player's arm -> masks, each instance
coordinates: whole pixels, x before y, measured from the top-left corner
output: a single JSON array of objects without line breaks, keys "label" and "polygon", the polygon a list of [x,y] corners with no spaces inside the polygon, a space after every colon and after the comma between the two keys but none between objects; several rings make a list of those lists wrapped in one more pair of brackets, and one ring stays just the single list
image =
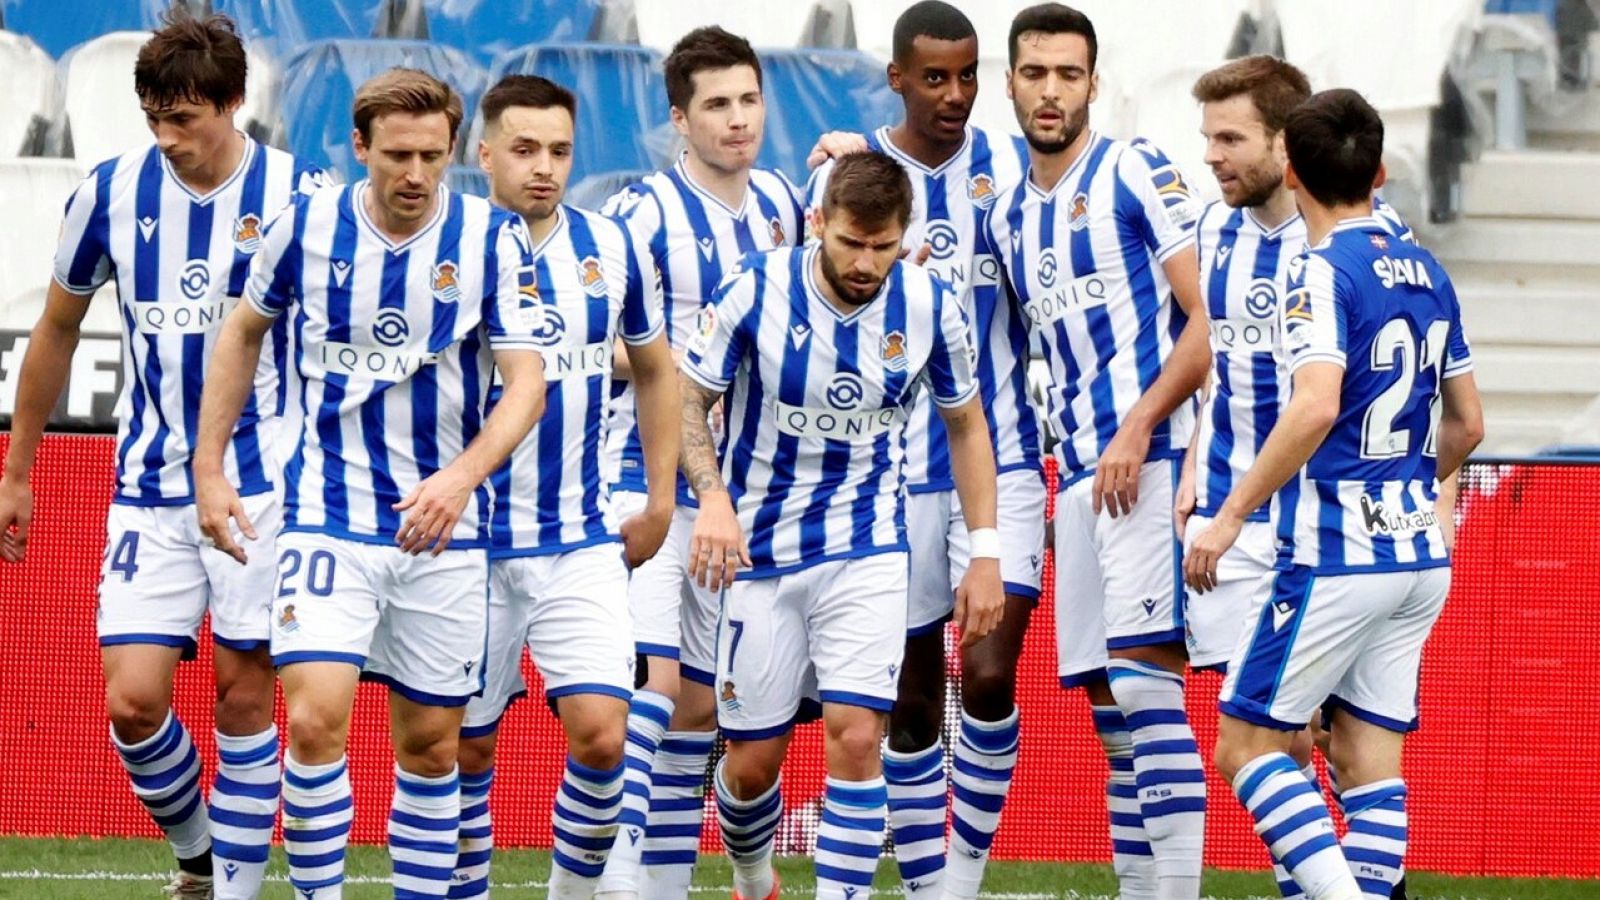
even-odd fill
[{"label": "player's arm", "polygon": [[31,523],[33,499],[30,481],[31,473],[48,419],[65,385],[91,296],[78,296],[53,279],[48,289],[44,311],[32,330],[19,373],[8,449],[0,477],[0,561],[19,563],[24,559]]},{"label": "player's arm", "polygon": [[253,387],[263,341],[276,320],[249,303],[239,303],[228,316],[218,334],[203,385],[198,433],[191,460],[195,489],[196,511],[202,534],[218,548],[242,564],[248,561],[245,552],[233,538],[229,522],[236,521],[243,536],[254,541],[257,536],[244,510],[237,489],[226,478],[224,467],[225,451]]},{"label": "player's arm", "polygon": [[1471,371],[1443,380],[1440,386],[1442,404],[1438,436],[1437,477],[1442,481],[1453,479],[1462,464],[1484,438],[1484,426],[1481,399],[1475,384],[1475,379]]},{"label": "player's arm", "polygon": [[679,377],[682,393],[680,466],[700,505],[692,536],[688,568],[690,577],[706,588],[715,591],[732,582],[739,567],[751,565],[748,547],[726,486],[722,478],[709,423],[710,410],[722,399],[722,394],[701,384],[686,373]]},{"label": "player's arm", "polygon": [[[1174,500],[1174,521],[1177,537],[1180,542],[1184,540],[1187,520],[1193,514],[1196,504],[1196,483],[1197,455],[1200,451],[1201,415],[1197,415],[1191,435],[1180,466],[1180,477]],[[1208,375],[1207,384],[1202,388],[1199,407],[1203,416],[1213,386]]]},{"label": "player's arm", "polygon": [[969,537],[971,555],[967,572],[956,592],[955,620],[960,628],[962,645],[969,646],[982,639],[1000,624],[1004,611],[1004,592],[999,566],[999,535],[996,529],[997,473],[993,449],[981,396],[975,396],[960,405],[948,408],[938,407],[947,431],[952,473]]}]

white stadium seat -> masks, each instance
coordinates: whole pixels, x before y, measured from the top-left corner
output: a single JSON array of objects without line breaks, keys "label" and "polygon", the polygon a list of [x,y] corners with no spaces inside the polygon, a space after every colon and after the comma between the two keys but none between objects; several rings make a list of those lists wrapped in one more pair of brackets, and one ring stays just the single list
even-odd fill
[{"label": "white stadium seat", "polygon": [[0,92],[0,158],[12,157],[33,148],[26,146],[36,138],[42,139],[44,130],[59,113],[59,103],[55,65],[48,55],[28,38],[11,32],[0,32],[0,70],[6,73],[7,90]]},{"label": "white stadium seat", "polygon": [[65,75],[65,111],[72,138],[75,158],[91,165],[112,157],[134,146],[151,140],[133,85],[133,70],[139,48],[150,38],[150,32],[112,32],[75,48],[61,60]]},{"label": "white stadium seat", "polygon": [[798,45],[813,12],[814,2],[750,3],[709,4],[701,0],[648,0],[635,5],[639,44],[666,53],[687,32],[697,27],[717,25],[746,38],[755,47],[793,47]]},{"label": "white stadium seat", "polygon": [[[0,330],[29,330],[37,319],[51,278],[52,264],[66,201],[88,170],[88,166],[74,160],[39,158],[0,159],[0,195],[6,198],[8,215],[0,219]],[[92,305],[83,327],[84,332],[116,332],[118,327],[116,306],[101,299]]]}]

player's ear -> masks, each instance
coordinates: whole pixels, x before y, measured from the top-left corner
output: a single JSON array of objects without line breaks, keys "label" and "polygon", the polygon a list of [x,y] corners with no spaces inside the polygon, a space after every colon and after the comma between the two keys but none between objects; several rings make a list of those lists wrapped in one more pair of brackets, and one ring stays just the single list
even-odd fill
[{"label": "player's ear", "polygon": [[677,106],[671,106],[670,111],[671,123],[680,136],[687,137],[688,131],[687,117],[685,112]]},{"label": "player's ear", "polygon": [[903,74],[896,62],[890,61],[886,67],[887,80],[890,88],[895,94],[902,94],[903,90]]},{"label": "player's ear", "polygon": [[1098,71],[1090,72],[1090,83],[1088,95],[1088,101],[1091,103],[1095,102],[1098,96],[1098,90],[1099,82]]},{"label": "player's ear", "polygon": [[1375,190],[1382,188],[1385,184],[1387,180],[1387,173],[1386,166],[1380,159],[1380,164],[1374,181],[1373,188]]},{"label": "player's ear", "polygon": [[478,164],[481,169],[486,172],[491,172],[491,152],[487,140],[480,140],[477,148]]},{"label": "player's ear", "polygon": [[1284,164],[1283,176],[1285,185],[1289,190],[1297,192],[1301,189],[1301,184],[1291,162],[1286,160]]},{"label": "player's ear", "polygon": [[366,165],[368,161],[368,148],[363,138],[359,129],[352,129],[351,136],[352,144],[357,159],[362,165]]}]

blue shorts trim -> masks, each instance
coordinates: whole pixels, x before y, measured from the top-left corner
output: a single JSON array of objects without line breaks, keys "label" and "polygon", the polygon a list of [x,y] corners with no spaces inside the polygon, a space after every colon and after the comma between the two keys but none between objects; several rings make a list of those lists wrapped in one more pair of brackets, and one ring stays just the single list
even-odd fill
[{"label": "blue shorts trim", "polygon": [[1008,596],[1014,596],[1032,603],[1036,605],[1041,595],[1041,588],[1013,582],[1005,581],[1003,585],[1003,591]]},{"label": "blue shorts trim", "polygon": [[725,738],[730,740],[751,742],[770,739],[784,735],[793,729],[795,723],[791,721],[765,728],[755,729],[734,729],[719,725],[719,729]]},{"label": "blue shorts trim", "polygon": [[873,696],[856,692],[821,690],[818,694],[823,703],[830,703],[860,707],[881,712],[888,712],[892,710],[894,703],[894,699]]},{"label": "blue shorts trim", "polygon": [[516,702],[528,696],[527,690],[523,689],[515,692],[507,698],[501,712],[493,721],[481,725],[471,726],[462,725],[459,736],[463,739],[470,739],[482,737],[497,732],[505,716]]},{"label": "blue shorts trim", "polygon": [[272,663],[275,668],[279,668],[296,663],[309,662],[336,662],[350,664],[361,670],[365,665],[366,659],[364,655],[330,651],[297,651],[273,655]]},{"label": "blue shorts trim", "polygon": [[228,638],[213,633],[213,640],[215,644],[237,652],[251,652],[269,644],[268,640],[264,638],[260,639],[245,639],[241,640]]},{"label": "blue shorts trim", "polygon": [[715,686],[715,673],[688,665],[680,663],[680,676],[696,683],[711,686]]},{"label": "blue shorts trim", "polygon": [[906,634],[908,638],[918,637],[943,630],[946,624],[953,620],[953,613],[947,613],[934,621],[923,625],[908,627]]},{"label": "blue shorts trim", "polygon": [[1108,681],[1106,669],[1102,667],[1082,672],[1059,676],[1059,684],[1062,689],[1069,690],[1085,686],[1091,683]]},{"label": "blue shorts trim", "polygon": [[1295,732],[1303,730],[1310,722],[1293,723],[1278,719],[1256,709],[1244,706],[1230,700],[1218,702],[1218,708],[1220,712],[1233,718],[1262,727],[1280,731]]},{"label": "blue shorts trim", "polygon": [[465,706],[476,694],[457,696],[435,694],[406,686],[389,675],[379,673],[363,672],[360,677],[361,681],[368,681],[386,685],[392,691],[420,705],[451,708]]},{"label": "blue shorts trim", "polygon": [[132,633],[99,637],[99,646],[104,647],[134,645],[151,645],[180,648],[180,661],[192,661],[198,656],[198,646],[195,639],[187,636],[146,633]]},{"label": "blue shorts trim", "polygon": [[1173,643],[1182,643],[1185,639],[1185,632],[1182,626],[1158,632],[1114,638],[1108,638],[1106,644],[1108,650],[1116,650]]},{"label": "blue shorts trim", "polygon": [[636,642],[635,646],[637,654],[678,661],[680,657],[680,648],[671,646],[644,642]]},{"label": "blue shorts trim", "polygon": [[1329,708],[1342,710],[1360,720],[1397,733],[1406,734],[1417,730],[1420,725],[1419,719],[1414,718],[1408,722],[1387,717],[1362,708],[1335,695],[1331,695],[1324,704],[1325,708]]},{"label": "blue shorts trim", "polygon": [[586,694],[607,696],[617,698],[631,703],[632,691],[614,686],[596,683],[578,683],[545,691],[546,700],[552,703],[561,697]]}]

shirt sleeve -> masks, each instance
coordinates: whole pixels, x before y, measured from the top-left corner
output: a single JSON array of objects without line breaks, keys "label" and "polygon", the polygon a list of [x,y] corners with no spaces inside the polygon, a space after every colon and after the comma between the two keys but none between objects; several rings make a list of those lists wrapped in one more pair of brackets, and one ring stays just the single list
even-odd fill
[{"label": "shirt sleeve", "polygon": [[520,219],[510,214],[497,211],[491,220],[494,239],[486,259],[485,286],[482,315],[491,348],[497,350],[538,350],[537,334],[545,327],[544,306],[537,287],[530,240]]},{"label": "shirt sleeve", "polygon": [[1195,228],[1204,207],[1193,193],[1178,167],[1167,158],[1164,153],[1148,141],[1138,139],[1118,160],[1118,177],[1122,186],[1131,196],[1133,202],[1116,204],[1120,215],[1134,216],[1140,220],[1134,223],[1158,261],[1163,262],[1195,240]]},{"label": "shirt sleeve", "polygon": [[626,227],[618,227],[622,240],[627,272],[627,284],[623,299],[620,321],[620,333],[624,342],[632,346],[648,343],[661,333],[664,326],[664,302],[658,270],[641,251],[636,240]]},{"label": "shirt sleeve", "polygon": [[681,368],[684,374],[708,389],[720,392],[728,390],[750,346],[748,320],[754,307],[754,298],[761,285],[762,273],[758,270],[740,266],[725,277],[708,302],[701,307],[697,329],[688,341]]},{"label": "shirt sleeve", "polygon": [[305,195],[300,195],[281,210],[266,226],[260,248],[252,259],[243,295],[245,300],[259,315],[274,319],[287,310],[297,295],[296,287],[303,250],[294,239],[298,219],[304,215]]},{"label": "shirt sleeve", "polygon": [[53,267],[54,280],[69,292],[79,295],[91,295],[110,279],[113,267],[109,252],[109,222],[107,193],[113,171],[112,164],[108,163],[90,173],[68,199]]},{"label": "shirt sleeve", "polygon": [[1288,370],[1292,373],[1305,364],[1312,362],[1331,362],[1342,368],[1346,366],[1346,305],[1342,284],[1333,266],[1321,256],[1313,253],[1291,260],[1289,275],[1289,288],[1280,306],[1280,325]]},{"label": "shirt sleeve", "polygon": [[924,375],[935,404],[943,409],[960,406],[977,395],[978,387],[974,374],[975,352],[970,340],[968,324],[961,304],[957,302],[952,288],[940,279],[932,278],[935,320],[938,324],[935,340]]},{"label": "shirt sleeve", "polygon": [[1467,374],[1473,371],[1474,367],[1469,343],[1465,335],[1460,313],[1460,306],[1452,283],[1445,279],[1442,283],[1443,289],[1447,294],[1450,313],[1449,330],[1446,344],[1442,377],[1448,379]]}]

